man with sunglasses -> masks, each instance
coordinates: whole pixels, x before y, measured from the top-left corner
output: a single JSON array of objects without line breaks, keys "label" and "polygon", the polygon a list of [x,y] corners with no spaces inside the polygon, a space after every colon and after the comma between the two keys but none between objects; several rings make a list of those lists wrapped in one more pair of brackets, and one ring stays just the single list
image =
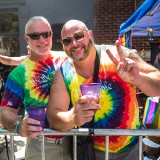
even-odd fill
[{"label": "man with sunglasses", "polygon": [[[52,30],[50,25],[48,21],[43,17],[39,16],[35,16],[30,19],[27,23],[25,29],[25,33],[24,37],[30,49],[30,53],[27,58],[9,74],[5,87],[5,91],[2,100],[0,110],[1,115],[0,115],[2,126],[12,132],[16,133],[23,137],[27,137],[27,141],[26,150],[25,160],[38,160],[42,158],[41,151],[41,142],[42,140],[40,136],[42,133],[42,127],[39,126],[40,122],[34,119],[28,118],[27,116],[23,119],[18,116],[18,110],[23,102],[27,112],[29,107],[33,106],[42,107],[48,107],[48,99],[53,76],[59,63],[67,57],[62,52],[57,56],[54,51],[51,51],[52,43]],[[52,136],[48,135],[50,136],[45,136],[45,146],[46,160],[60,160],[64,159],[66,160],[70,160],[69,147],[69,142],[66,137],[56,136]],[[48,121],[46,119],[45,127],[49,127]],[[58,57],[61,56],[61,58]]]},{"label": "man with sunglasses", "polygon": [[[117,40],[115,46],[109,45],[95,45],[92,31],[88,29],[83,22],[76,20],[71,20],[64,24],[61,34],[63,49],[70,58],[62,63],[60,67],[55,74],[51,89],[48,106],[47,114],[50,126],[58,130],[65,131],[69,130],[77,126],[89,127],[88,124],[94,118],[94,128],[107,129],[137,129],[141,128],[141,122],[140,124],[138,103],[136,97],[136,87],[149,96],[155,96],[160,95],[160,73],[157,69],[143,61],[137,54],[135,50],[130,50],[124,47],[121,47],[119,42]],[[110,136],[109,141],[109,160],[127,160],[131,159],[138,160],[138,137],[134,136]],[[95,76],[95,68],[99,67],[98,72],[98,80],[101,84],[99,104],[94,103],[98,101],[96,97],[92,96],[81,96],[80,87],[81,84],[92,83]],[[101,136],[95,137],[93,137],[94,143],[96,160],[105,160],[105,137]],[[96,66],[95,62],[97,58],[100,61],[98,66]],[[79,153],[77,149],[78,156],[76,157],[79,159],[79,155],[83,155],[83,152]],[[90,160],[86,156],[84,159]]]}]

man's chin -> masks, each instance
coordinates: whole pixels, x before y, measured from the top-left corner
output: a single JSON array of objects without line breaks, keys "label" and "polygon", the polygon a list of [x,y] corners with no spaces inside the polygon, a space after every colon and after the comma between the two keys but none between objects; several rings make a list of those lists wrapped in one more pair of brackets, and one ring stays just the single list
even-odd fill
[{"label": "man's chin", "polygon": [[42,56],[48,54],[50,52],[47,50],[43,50],[45,51],[41,51],[37,52],[37,54]]},{"label": "man's chin", "polygon": [[73,57],[73,60],[80,61],[84,61],[87,57],[88,56],[85,56],[81,57],[77,57],[79,58]]}]

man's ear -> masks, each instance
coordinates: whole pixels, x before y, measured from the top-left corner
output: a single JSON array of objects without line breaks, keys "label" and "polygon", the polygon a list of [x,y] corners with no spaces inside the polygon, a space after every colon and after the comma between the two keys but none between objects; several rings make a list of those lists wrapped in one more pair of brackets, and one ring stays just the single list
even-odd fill
[{"label": "man's ear", "polygon": [[91,38],[93,38],[93,35],[92,30],[88,30],[88,33]]},{"label": "man's ear", "polygon": [[28,38],[25,34],[24,36],[24,40],[27,42],[28,42]]},{"label": "man's ear", "polygon": [[92,41],[93,43],[94,41],[94,39],[92,30],[88,30],[88,34]]}]

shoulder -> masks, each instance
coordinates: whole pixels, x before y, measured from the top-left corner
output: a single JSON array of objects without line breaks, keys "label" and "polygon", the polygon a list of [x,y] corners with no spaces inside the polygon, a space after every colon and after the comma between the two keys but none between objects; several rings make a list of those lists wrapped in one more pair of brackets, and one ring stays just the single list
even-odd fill
[{"label": "shoulder", "polygon": [[22,66],[24,65],[21,64],[19,65],[12,70],[9,74],[9,76],[13,76],[14,75],[18,76],[22,71],[23,66],[22,68]]},{"label": "shoulder", "polygon": [[97,45],[98,44],[95,45],[97,49],[99,46],[101,49],[101,51],[106,51],[106,49],[114,49],[116,47],[113,45],[109,45],[105,44]]},{"label": "shoulder", "polygon": [[52,56],[56,58],[57,56],[57,58],[62,57],[67,57],[66,53],[63,51],[53,51],[51,50],[50,52]]}]

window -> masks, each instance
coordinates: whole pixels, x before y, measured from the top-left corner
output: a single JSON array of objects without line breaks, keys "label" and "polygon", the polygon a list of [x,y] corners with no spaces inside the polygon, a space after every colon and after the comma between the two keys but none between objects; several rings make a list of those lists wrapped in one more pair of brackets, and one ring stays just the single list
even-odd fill
[{"label": "window", "polygon": [[57,23],[59,24],[55,24],[51,25],[51,26],[53,33],[53,39],[52,50],[57,51],[62,51],[63,49],[61,42],[61,31],[63,24],[61,23]]},{"label": "window", "polygon": [[18,10],[14,9],[10,10],[4,9],[6,10],[0,10],[0,54],[3,55],[14,56],[18,56],[19,54],[19,29],[18,14]]}]

